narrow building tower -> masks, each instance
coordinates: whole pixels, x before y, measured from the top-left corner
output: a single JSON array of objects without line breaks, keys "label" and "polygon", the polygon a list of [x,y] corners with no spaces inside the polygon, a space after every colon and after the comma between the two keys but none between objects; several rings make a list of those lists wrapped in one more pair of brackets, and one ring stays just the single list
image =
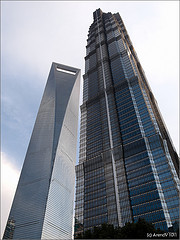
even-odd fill
[{"label": "narrow building tower", "polygon": [[62,65],[57,63],[53,63],[50,72],[42,99],[27,152],[17,188],[5,231],[3,239],[72,239],[74,195],[77,139],[79,104],[80,78],[80,70],[78,69]]}]

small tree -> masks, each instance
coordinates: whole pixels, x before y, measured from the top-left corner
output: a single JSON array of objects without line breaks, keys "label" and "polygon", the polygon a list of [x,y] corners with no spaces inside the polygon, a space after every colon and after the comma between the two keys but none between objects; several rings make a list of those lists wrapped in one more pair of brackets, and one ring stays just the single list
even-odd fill
[{"label": "small tree", "polygon": [[152,224],[147,222],[143,219],[140,218],[137,223],[129,223],[125,224],[125,226],[121,228],[120,232],[121,234],[121,238],[128,239],[143,239],[147,238],[147,233],[157,233],[157,232],[158,231],[158,233],[163,233],[161,230],[156,230]]},{"label": "small tree", "polygon": [[[159,229],[155,229],[155,228],[152,223],[147,222],[143,219],[139,219],[138,222],[134,223],[126,223],[124,227],[114,227],[113,225],[109,224],[103,224],[99,227],[95,227],[91,230],[93,231],[89,230],[85,231],[83,235],[78,238],[80,239],[147,239],[147,233],[157,233],[161,234],[165,233],[165,232]],[[78,236],[76,237],[77,239],[78,237]],[[152,238],[155,239],[155,237]],[[160,238],[158,237],[157,237],[158,239]]]}]

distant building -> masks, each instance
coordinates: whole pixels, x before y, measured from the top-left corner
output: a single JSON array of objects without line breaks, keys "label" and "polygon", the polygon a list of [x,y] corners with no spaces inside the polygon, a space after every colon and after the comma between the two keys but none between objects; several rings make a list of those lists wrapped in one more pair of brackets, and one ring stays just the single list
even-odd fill
[{"label": "distant building", "polygon": [[[71,239],[73,230],[74,184],[75,186],[75,171],[77,139],[79,104],[80,78],[80,70],[78,69],[62,65],[57,63],[53,63],[50,72],[42,99],[37,117],[32,134],[17,188],[4,235],[4,239]],[[13,223],[11,220],[13,216]]]},{"label": "distant building", "polygon": [[4,239],[13,239],[14,232],[15,226],[15,220],[14,222],[13,218],[9,219],[8,219],[6,228],[4,234]]},{"label": "distant building", "polygon": [[174,222],[179,220],[179,201],[178,197],[179,181],[178,175],[179,169],[179,159],[161,115],[156,101],[148,83],[125,26],[119,14],[104,13],[99,9],[93,13],[94,19],[89,31],[86,49],[84,82],[83,89],[83,103],[81,106],[81,118],[79,163],[76,167],[76,195],[75,218],[77,223],[84,227],[81,229],[77,228],[75,235],[96,226],[106,222],[115,226],[124,226],[126,222],[138,221],[138,218],[143,218],[148,221],[153,223],[155,227],[165,230],[172,226]]},{"label": "distant building", "polygon": [[78,233],[83,231],[83,225],[79,222],[78,221],[75,217],[74,231],[74,238],[77,238],[78,237]]}]

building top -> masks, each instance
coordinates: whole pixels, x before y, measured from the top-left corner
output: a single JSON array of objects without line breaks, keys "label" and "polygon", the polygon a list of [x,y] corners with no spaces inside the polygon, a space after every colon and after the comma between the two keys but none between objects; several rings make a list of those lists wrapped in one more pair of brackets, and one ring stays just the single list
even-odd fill
[{"label": "building top", "polygon": [[93,17],[95,21],[98,17],[102,16],[103,13],[101,9],[100,8],[98,9],[94,12],[93,13]]}]

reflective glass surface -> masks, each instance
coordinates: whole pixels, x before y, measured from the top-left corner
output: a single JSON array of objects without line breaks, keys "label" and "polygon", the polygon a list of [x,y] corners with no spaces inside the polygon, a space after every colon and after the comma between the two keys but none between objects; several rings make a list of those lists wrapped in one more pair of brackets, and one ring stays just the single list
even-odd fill
[{"label": "reflective glass surface", "polygon": [[[173,146],[163,122],[158,107],[138,58],[124,24],[119,14],[104,13],[99,9],[93,13],[94,20],[89,30],[87,44],[87,54],[85,58],[84,91],[83,103],[81,107],[80,159],[77,168],[83,165],[82,173],[77,179],[77,184],[81,183],[81,189],[77,188],[76,197],[76,218],[80,220],[82,224],[77,233],[90,229],[94,226],[106,221],[117,226],[124,226],[126,222],[137,221],[139,217],[143,218],[153,223],[156,228],[160,228],[166,230],[176,221],[178,221],[177,201],[178,197],[178,160]],[[81,208],[77,208],[78,204],[81,204]],[[97,206],[104,206],[103,210]],[[80,193],[83,197],[79,199]]]},{"label": "reflective glass surface", "polygon": [[[42,99],[33,131],[25,159],[17,189],[9,216],[9,220],[13,221],[15,226],[12,230],[11,237],[15,239],[56,239],[65,237],[72,238],[73,204],[74,195],[76,151],[77,129],[78,123],[80,70],[59,64],[53,63],[51,69]],[[64,72],[57,70],[57,67],[63,68]],[[76,73],[72,74],[66,71],[72,71]]]}]

